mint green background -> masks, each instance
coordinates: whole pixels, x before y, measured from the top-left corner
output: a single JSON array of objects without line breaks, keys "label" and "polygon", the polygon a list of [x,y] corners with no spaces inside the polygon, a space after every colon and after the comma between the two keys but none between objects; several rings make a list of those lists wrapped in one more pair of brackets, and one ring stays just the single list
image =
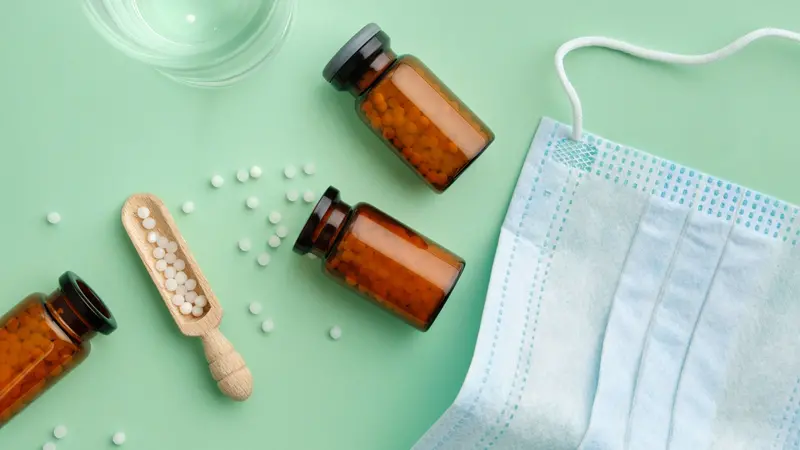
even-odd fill
[{"label": "mint green background", "polygon": [[[51,291],[60,272],[70,268],[85,277],[107,301],[119,319],[120,330],[109,338],[97,338],[93,357],[0,432],[0,449],[40,449],[55,424],[68,424],[70,433],[59,450],[104,449],[117,429],[128,433],[126,448],[148,450],[238,448],[301,449],[408,449],[451,403],[468,368],[477,333],[498,230],[536,123],[543,114],[568,122],[571,114],[554,72],[552,58],[559,43],[582,34],[606,34],[665,49],[688,52],[711,50],[750,29],[766,25],[797,27],[800,4],[793,1],[747,2],[680,0],[653,3],[636,0],[547,2],[454,0],[302,0],[291,39],[272,64],[232,90],[198,91],[176,84],[112,49],[88,26],[77,1],[7,1],[0,16],[0,149],[3,255],[0,265],[0,311],[9,308],[30,291]],[[751,186],[790,201],[800,202],[797,106],[800,101],[800,47],[787,42],[761,41],[732,59],[704,68],[679,68],[638,61],[606,51],[583,51],[569,58],[568,69],[584,100],[587,128],[592,132]],[[272,208],[283,212],[294,238],[310,205],[287,205],[281,198],[286,188],[323,190],[330,183],[340,188],[346,201],[369,201],[467,258],[467,272],[432,331],[423,335],[335,286],[319,274],[318,263],[292,255],[288,241],[278,250],[266,271],[255,266],[256,251],[243,256],[234,246],[245,235],[262,248],[271,231],[264,219]],[[497,142],[445,195],[435,196],[355,121],[351,98],[328,87],[319,75],[324,64],[341,43],[367,21],[378,21],[393,37],[395,50],[417,54],[497,132]],[[159,194],[174,211],[187,198],[198,204],[194,215],[174,214],[227,312],[222,328],[248,362],[255,376],[256,390],[250,401],[238,405],[221,396],[209,378],[198,342],[179,335],[121,228],[118,210],[127,196],[140,190]],[[286,182],[279,176],[284,164],[316,161],[319,175]],[[234,182],[234,170],[254,164],[266,169],[263,179],[243,185]],[[257,328],[266,315],[275,319],[276,331],[266,338]],[[248,194],[261,197],[262,208],[250,213],[242,205]],[[332,324],[342,325],[344,338],[334,344],[325,335]],[[47,226],[43,216],[54,209],[65,217],[58,227]],[[256,299],[266,307],[261,319],[247,314],[247,305]],[[228,181],[221,191],[212,191],[207,181],[216,172]]]}]

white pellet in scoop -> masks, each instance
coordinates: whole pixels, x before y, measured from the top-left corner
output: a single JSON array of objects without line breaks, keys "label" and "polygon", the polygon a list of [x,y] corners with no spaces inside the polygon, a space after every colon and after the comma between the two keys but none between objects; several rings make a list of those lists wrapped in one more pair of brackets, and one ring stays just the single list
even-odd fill
[{"label": "white pellet in scoop", "polygon": [[273,319],[269,318],[265,320],[261,323],[261,328],[264,333],[271,333],[274,329],[274,324]]},{"label": "white pellet in scoop", "polygon": [[295,166],[291,165],[287,165],[284,170],[284,175],[287,179],[291,179],[295,177],[297,173],[297,170]]},{"label": "white pellet in scoop", "polygon": [[177,294],[172,297],[172,304],[179,307],[183,305],[186,301],[184,296],[179,294]]},{"label": "white pellet in scoop", "polygon": [[183,203],[182,207],[182,211],[186,214],[190,214],[195,211],[195,206],[194,202],[191,201],[187,201]]},{"label": "white pellet in scoop", "polygon": [[182,271],[176,273],[175,278],[175,279],[178,284],[179,285],[183,285],[188,279],[187,275]]},{"label": "white pellet in scoop", "polygon": [[[193,279],[188,279],[184,285],[186,286],[187,290],[192,291],[197,287],[197,281]],[[177,264],[175,267],[177,268]],[[181,270],[183,269],[179,269],[177,270]]]},{"label": "white pellet in scoop", "polygon": [[173,267],[168,267],[164,270],[164,274],[167,279],[174,279],[176,274],[177,274],[177,270]]},{"label": "white pellet in scoop", "polygon": [[247,208],[252,209],[256,209],[259,205],[259,200],[256,196],[251,196],[247,198],[245,203],[246,203]]},{"label": "white pellet in scoop", "polygon": [[288,234],[288,228],[285,226],[281,225],[276,228],[276,235],[281,238],[285,238]]},{"label": "white pellet in scoop", "polygon": [[112,441],[115,445],[120,446],[124,444],[126,440],[126,436],[124,432],[118,432],[113,435],[112,440]]},{"label": "white pellet in scoop", "polygon": [[194,304],[198,296],[196,292],[191,290],[184,295],[185,300],[190,303]]},{"label": "white pellet in scoop", "polygon": [[58,224],[61,220],[61,215],[56,212],[52,212],[48,214],[46,218],[48,223],[49,223],[53,225]]},{"label": "white pellet in scoop", "polygon": [[47,442],[42,446],[42,450],[56,450],[56,444],[52,442]]},{"label": "white pellet in scoop", "polygon": [[152,217],[148,217],[150,218],[147,218],[142,221],[142,225],[145,229],[150,230],[154,229],[156,225],[156,221]]},{"label": "white pellet in scoop", "polygon": [[160,272],[164,272],[168,267],[168,266],[167,262],[162,259],[163,260],[160,260],[156,261],[155,266],[156,270]]},{"label": "white pellet in scoop", "polygon": [[54,428],[53,432],[53,436],[57,439],[62,439],[67,436],[68,431],[66,426],[62,425],[59,425]]},{"label": "white pellet in scoop", "polygon": [[169,264],[173,264],[177,261],[177,257],[175,253],[167,253],[164,258],[165,261]]},{"label": "white pellet in scoop", "polygon": [[257,258],[257,262],[260,266],[265,267],[269,264],[271,260],[271,256],[267,253],[261,253]]},{"label": "white pellet in scoop", "polygon": [[245,183],[249,178],[249,172],[243,169],[238,171],[237,172],[236,177],[239,182],[241,183]]},{"label": "white pellet in scoop", "polygon": [[304,192],[303,197],[304,201],[307,203],[313,203],[316,198],[316,196],[313,191],[308,190]]},{"label": "white pellet in scoop", "polygon": [[290,202],[295,202],[297,201],[299,197],[299,193],[295,190],[287,190],[286,195],[287,200]]},{"label": "white pellet in scoop", "polygon": [[185,261],[180,259],[178,259],[174,262],[173,266],[174,266],[176,270],[184,270],[186,266],[185,263]]},{"label": "white pellet in scoop", "polygon": [[179,285],[176,289],[176,294],[182,295],[186,296],[184,295],[188,292],[187,291],[184,285]]},{"label": "white pellet in scoop", "polygon": [[157,239],[157,245],[158,247],[166,249],[169,243],[169,239],[167,237],[163,236],[162,236]]},{"label": "white pellet in scoop", "polygon": [[187,315],[191,314],[194,307],[191,303],[185,302],[180,307],[180,311],[183,315]]},{"label": "white pellet in scoop", "polygon": [[140,219],[145,219],[149,217],[150,217],[150,211],[148,208],[144,207],[139,207],[137,210],[137,214]]},{"label": "white pellet in scoop", "polygon": [[173,292],[176,291],[178,284],[175,280],[174,278],[170,278],[165,281],[165,288],[169,291]]},{"label": "white pellet in scoop", "polygon": [[310,176],[315,174],[316,169],[315,164],[310,162],[311,163],[306,163],[303,168],[303,170],[305,174]]},{"label": "white pellet in scoop", "polygon": [[147,237],[147,241],[152,244],[158,243],[157,242],[158,238],[158,234],[155,232],[152,231],[148,233]]},{"label": "white pellet in scoop", "polygon": [[261,168],[258,166],[252,166],[250,170],[249,174],[251,178],[257,179],[261,177],[263,172]]},{"label": "white pellet in scoop", "polygon": [[206,297],[202,295],[199,295],[195,300],[194,305],[197,307],[204,307],[208,304],[207,301]]},{"label": "white pellet in scoop", "polygon": [[239,249],[243,252],[248,252],[251,250],[252,246],[251,240],[247,238],[243,238],[238,241],[238,245]]},{"label": "white pellet in scoop", "polygon": [[203,315],[204,309],[204,308],[196,306],[194,307],[193,307],[191,312],[194,317],[200,317]]},{"label": "white pellet in scoop", "polygon": [[334,326],[330,329],[329,333],[330,337],[335,341],[338,341],[342,336],[342,331],[340,327],[338,326]]},{"label": "white pellet in scoop", "polygon": [[278,248],[281,244],[281,240],[278,236],[274,235],[270,237],[268,241],[268,245],[273,248]]},{"label": "white pellet in scoop", "polygon": [[274,211],[270,213],[268,218],[269,222],[273,224],[277,224],[282,220],[282,216],[280,212]]},{"label": "white pellet in scoop", "polygon": [[223,186],[224,182],[224,178],[218,175],[214,175],[211,179],[211,185],[215,188],[219,188]]},{"label": "white pellet in scoop", "polygon": [[167,245],[166,249],[168,253],[176,253],[179,247],[177,243],[178,242],[172,241]]},{"label": "white pellet in scoop", "polygon": [[163,259],[166,254],[165,250],[160,247],[158,247],[154,249],[152,255],[153,253],[154,258],[159,259]]},{"label": "white pellet in scoop", "polygon": [[249,306],[249,310],[251,314],[256,315],[260,314],[261,313],[263,308],[261,304],[257,302],[252,302]]}]

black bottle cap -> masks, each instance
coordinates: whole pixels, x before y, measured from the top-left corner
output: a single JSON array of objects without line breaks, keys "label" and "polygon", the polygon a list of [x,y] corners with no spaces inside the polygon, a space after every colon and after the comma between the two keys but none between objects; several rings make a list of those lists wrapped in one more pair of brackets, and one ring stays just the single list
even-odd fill
[{"label": "black bottle cap", "polygon": [[340,193],[338,189],[330,186],[325,192],[317,203],[310,216],[299,235],[293,247],[293,251],[301,255],[309,253],[312,250],[314,242],[314,233],[317,227],[323,219],[326,213],[332,205],[340,201]]},{"label": "black bottle cap", "polygon": [[345,90],[349,84],[356,82],[364,68],[364,63],[370,60],[390,45],[390,39],[377,24],[371,23],[364,27],[346,43],[341,48],[326,65],[323,71],[323,77],[339,90]]},{"label": "black bottle cap", "polygon": [[67,271],[59,279],[59,284],[62,291],[68,298],[72,307],[93,329],[103,334],[108,335],[117,329],[117,323],[113,315],[105,304],[93,290],[79,277],[75,273]]}]

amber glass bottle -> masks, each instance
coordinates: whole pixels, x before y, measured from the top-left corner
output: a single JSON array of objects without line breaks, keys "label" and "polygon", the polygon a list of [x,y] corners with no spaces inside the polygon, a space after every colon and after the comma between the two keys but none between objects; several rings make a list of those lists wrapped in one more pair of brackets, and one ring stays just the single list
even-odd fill
[{"label": "amber glass bottle", "polygon": [[409,55],[397,56],[390,47],[390,38],[376,24],[368,24],[344,45],[323,70],[323,76],[339,90],[346,90],[357,97],[356,106],[362,120],[402,159],[437,192],[445,191],[457,178],[494,140],[494,133],[476,116],[417,58]]},{"label": "amber glass bottle", "polygon": [[318,203],[295,243],[294,250],[301,254],[312,253],[324,259],[323,271],[335,279],[395,314],[420,330],[428,331],[447,300],[465,266],[464,260],[410,229],[369,204],[360,203],[352,207],[340,201],[339,191],[332,187],[327,190]]},{"label": "amber glass bottle", "polygon": [[59,278],[60,287],[48,296],[39,293],[33,294],[24,299],[0,319],[0,428],[2,426],[87,357],[90,351],[90,340],[97,332],[108,334],[116,330],[116,322],[112,314],[90,287],[72,272],[67,272]]}]

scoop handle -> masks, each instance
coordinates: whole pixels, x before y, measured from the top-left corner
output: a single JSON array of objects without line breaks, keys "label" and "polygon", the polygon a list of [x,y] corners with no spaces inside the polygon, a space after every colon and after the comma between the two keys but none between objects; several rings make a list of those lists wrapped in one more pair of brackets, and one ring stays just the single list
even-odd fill
[{"label": "scoop handle", "polygon": [[228,339],[216,328],[201,336],[205,355],[209,365],[209,369],[220,390],[231,399],[238,401],[243,401],[249,398],[253,389],[253,380],[252,375],[241,355],[236,351]]}]

